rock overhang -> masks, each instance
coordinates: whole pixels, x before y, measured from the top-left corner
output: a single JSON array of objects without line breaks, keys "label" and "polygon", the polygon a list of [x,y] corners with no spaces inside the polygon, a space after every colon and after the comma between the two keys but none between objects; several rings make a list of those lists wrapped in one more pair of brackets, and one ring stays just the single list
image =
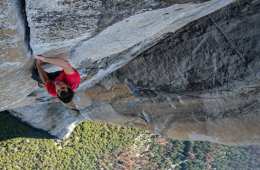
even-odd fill
[{"label": "rock overhang", "polygon": [[[183,93],[174,93],[170,91],[165,95],[167,91],[160,92],[163,88],[153,87],[152,81],[147,76],[147,83],[142,82],[146,88],[159,91],[158,99],[151,99],[158,102],[157,109],[152,103],[149,98],[145,99],[129,95],[127,88],[118,87],[120,83],[124,85],[122,75],[133,80],[138,83],[138,70],[130,70],[135,67],[130,63],[135,63],[144,51],[148,51],[168,37],[170,31],[174,34],[178,32],[188,24],[192,24],[203,17],[226,6],[230,3],[237,5],[234,1],[226,1],[216,0],[201,4],[194,4],[171,6],[166,8],[143,12],[125,19],[117,23],[111,25],[112,21],[106,29],[102,27],[103,31],[98,34],[90,28],[91,33],[85,32],[78,36],[75,34],[72,39],[62,37],[57,41],[56,35],[52,35],[53,41],[48,45],[48,36],[46,36],[46,40],[41,39],[37,40],[37,29],[41,26],[46,26],[39,24],[46,20],[39,20],[38,27],[32,22],[38,20],[28,19],[31,33],[36,35],[30,37],[32,49],[36,53],[40,53],[44,52],[49,53],[56,52],[60,50],[71,51],[71,60],[74,65],[83,70],[89,66],[96,67],[93,72],[88,72],[91,78],[83,83],[81,87],[82,91],[78,93],[80,97],[78,104],[81,104],[81,114],[70,113],[71,109],[62,111],[63,105],[56,104],[53,99],[44,97],[46,94],[39,92],[41,101],[35,95],[36,101],[35,106],[28,106],[13,110],[13,114],[36,127],[39,125],[33,117],[32,110],[41,108],[43,109],[38,111],[39,116],[48,120],[42,122],[41,128],[61,138],[68,137],[71,131],[76,124],[83,120],[91,119],[117,123],[118,124],[141,124],[148,125],[141,119],[135,119],[135,116],[139,117],[138,113],[143,111],[142,115],[152,116],[154,120],[161,121],[165,118],[157,119],[158,112],[167,114],[166,119],[173,120],[178,114],[177,109],[180,112],[186,109],[186,114],[189,118],[189,113],[196,113],[198,117],[183,122],[184,117],[179,119],[179,123],[169,122],[157,124],[153,122],[149,128],[160,130],[168,136],[187,139],[202,139],[203,134],[206,136],[214,134],[219,136],[224,135],[220,140],[216,138],[216,142],[227,143],[235,142],[225,137],[225,132],[217,133],[216,124],[221,124],[226,125],[225,122],[232,122],[234,119],[229,120],[213,119],[211,123],[205,121],[202,113],[213,111],[215,113],[228,112],[240,105],[244,106],[249,105],[251,109],[255,104],[258,93],[256,92],[252,98],[247,102],[239,102],[247,100],[239,95],[241,91],[233,94],[225,93],[222,94],[223,89],[215,89],[216,93],[212,93],[208,92],[201,95],[200,92],[191,95],[202,97],[213,98],[212,101],[203,100],[197,101]],[[199,127],[194,132],[190,132],[191,136],[178,133],[177,126],[192,124],[195,119],[194,127]],[[187,83],[191,81],[185,77],[185,70],[180,63],[177,62],[177,72],[180,72],[179,77],[181,81],[175,80],[183,86],[188,88]],[[96,97],[106,92],[108,96],[118,95],[114,91],[110,92],[111,87],[113,89],[121,89],[119,97],[108,97],[106,100]],[[50,17],[53,11],[49,8],[44,12],[40,11],[41,16]],[[58,21],[63,17],[60,9],[60,13],[54,12],[58,17],[53,17],[53,22]],[[35,2],[27,1],[27,14],[30,19],[30,6]],[[111,77],[111,73],[119,69],[121,76]],[[171,83],[170,74],[164,73],[159,74],[162,78],[167,75]],[[87,95],[83,95],[85,89],[90,87],[94,88],[88,90]],[[251,67],[257,69],[259,61],[256,59],[255,65]],[[70,25],[64,25],[65,31],[69,31]],[[134,75],[124,73],[124,69],[132,72]],[[55,24],[51,23],[50,26],[55,32]],[[256,6],[257,1],[247,1]],[[101,81],[101,91],[97,89],[94,85],[100,86]],[[244,137],[240,142],[249,143]],[[58,4],[62,1],[53,1],[49,2]],[[200,44],[204,44],[210,39],[206,39]],[[61,118],[57,113],[65,113]],[[257,81],[253,81],[251,84],[257,85]],[[41,1],[41,6],[48,5]],[[190,36],[193,34],[188,35],[183,32],[183,36]],[[226,42],[231,49],[233,45]],[[48,126],[45,126],[43,122],[48,122]],[[225,39],[225,35],[218,35],[221,37]],[[202,78],[200,83],[203,83],[203,76],[201,73]],[[205,140],[214,138],[212,135],[211,138],[204,138]],[[77,30],[77,26],[70,29]],[[257,114],[258,108],[253,111]],[[90,13],[85,14],[79,13],[79,15],[86,15]],[[42,35],[47,35],[43,30]],[[237,102],[232,102],[237,97]],[[255,131],[260,127],[255,126]],[[225,60],[229,64],[231,64],[229,60]],[[47,116],[52,112],[53,116]],[[239,82],[233,83],[238,86]],[[224,101],[229,104],[231,104],[226,106]],[[258,75],[257,70],[253,72]],[[249,116],[247,123],[251,120]],[[98,23],[92,19],[93,23]],[[107,76],[111,78],[103,79]],[[233,49],[232,53],[237,51]],[[213,103],[219,103],[217,106]],[[218,34],[222,34],[220,30]],[[121,69],[124,65],[128,65]],[[195,121],[199,121],[198,125]],[[207,134],[211,131],[212,134]],[[149,55],[156,55],[152,53]]]}]

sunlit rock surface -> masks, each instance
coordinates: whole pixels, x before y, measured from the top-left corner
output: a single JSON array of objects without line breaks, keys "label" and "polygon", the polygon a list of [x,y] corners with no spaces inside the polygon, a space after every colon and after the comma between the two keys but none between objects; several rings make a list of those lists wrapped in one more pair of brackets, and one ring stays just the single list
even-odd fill
[{"label": "sunlit rock surface", "polygon": [[[126,18],[152,10],[166,7],[176,3],[176,0],[170,1],[153,0],[149,1],[143,0],[107,0],[109,1],[95,0],[90,1],[78,0],[71,1],[63,0],[47,0],[43,1],[37,0],[26,0],[26,10],[28,18],[28,22],[31,32],[31,39],[30,43],[35,54],[40,53],[54,51],[60,48],[66,51],[74,45],[80,45],[81,42],[85,42],[90,38],[95,36],[106,28]],[[204,0],[189,0],[188,2],[201,2]],[[140,25],[138,27],[146,27],[144,22],[144,26]],[[151,23],[147,24],[151,26]],[[144,18],[143,22],[146,18]]]},{"label": "sunlit rock surface", "polygon": [[[22,91],[23,96],[17,98],[24,100],[17,105],[8,105],[3,102],[1,107],[9,109],[12,114],[35,127],[42,129],[59,138],[67,138],[79,122],[89,120],[102,121],[127,126],[141,127],[150,130],[156,134],[176,139],[189,140],[201,140],[229,144],[260,144],[260,105],[259,100],[260,84],[260,12],[260,0],[243,0],[238,2],[231,0],[216,0],[177,5],[172,5],[178,1],[91,1],[36,1],[26,0],[26,12],[30,33],[29,44],[34,54],[43,53],[47,55],[54,53],[66,52],[70,54],[70,60],[80,71],[82,75],[82,83],[71,105],[63,105],[55,99],[48,96],[43,89],[31,89],[32,93],[28,94]],[[29,78],[29,70],[30,64],[26,64],[28,68],[23,66],[22,70],[27,73],[21,79]],[[16,80],[15,83],[23,83],[25,88],[30,88],[28,84]]]},{"label": "sunlit rock surface", "polygon": [[0,110],[7,109],[11,107],[16,107],[32,90],[33,81],[30,78],[28,67],[29,63],[29,53],[26,36],[26,32],[24,20],[24,14],[21,8],[23,4],[18,0],[11,0],[13,1],[5,0],[0,1],[0,73]]}]

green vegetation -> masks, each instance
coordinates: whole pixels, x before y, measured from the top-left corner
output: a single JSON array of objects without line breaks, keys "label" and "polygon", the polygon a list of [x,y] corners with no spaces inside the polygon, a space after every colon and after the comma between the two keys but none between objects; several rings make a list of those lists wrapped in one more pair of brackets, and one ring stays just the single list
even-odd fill
[{"label": "green vegetation", "polygon": [[108,153],[120,147],[130,145],[134,138],[143,131],[135,129],[128,129],[115,126],[111,126],[99,123],[86,122],[77,127],[70,138],[62,142],[56,142],[52,139],[43,139],[48,137],[47,135],[42,133],[23,124],[6,114],[1,113],[0,117],[1,123],[0,129],[1,133],[0,144],[0,165],[1,169],[63,169],[95,169],[99,157],[103,154]]},{"label": "green vegetation", "polygon": [[123,167],[122,169],[133,169],[156,170],[161,169],[166,170],[170,169],[179,170],[204,170],[208,169],[227,170],[245,170],[249,169],[258,170],[259,164],[259,159],[257,164],[255,163],[259,156],[254,156],[254,166],[250,161],[252,157],[250,151],[249,147],[235,147],[209,143],[210,142],[200,142],[180,141],[168,140],[166,144],[162,144],[158,143],[158,138],[153,135],[142,134],[142,140],[138,140],[132,145],[128,148],[124,148],[116,151],[112,154],[111,153],[102,157],[100,161],[99,168],[108,169],[120,169],[119,167]]},{"label": "green vegetation", "polygon": [[[239,169],[243,170],[248,169],[257,169],[256,166],[260,165],[259,163],[252,159],[249,147],[235,147],[227,146],[205,142],[198,142],[182,141],[164,140],[167,142],[160,142],[158,137],[142,130],[130,128],[123,128],[100,123],[88,122],[83,123],[76,128],[71,137],[67,140],[60,142],[53,139],[46,133],[32,128],[22,123],[18,120],[5,113],[0,113],[0,165],[1,169],[67,169],[125,169],[167,169],[186,170],[190,169],[194,170],[211,169]],[[254,162],[254,167],[249,165]],[[258,152],[254,149],[256,155]]]}]

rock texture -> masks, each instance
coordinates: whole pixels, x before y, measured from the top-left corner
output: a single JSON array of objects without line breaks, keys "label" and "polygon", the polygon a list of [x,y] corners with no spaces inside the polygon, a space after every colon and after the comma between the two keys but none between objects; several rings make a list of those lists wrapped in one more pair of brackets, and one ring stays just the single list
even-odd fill
[{"label": "rock texture", "polygon": [[21,7],[24,5],[18,0],[11,1],[5,0],[0,1],[0,64],[0,73],[1,71],[0,80],[0,90],[1,88],[0,97],[0,110],[2,110],[17,106],[26,96],[32,92],[32,88],[33,82],[30,78],[28,67],[29,62],[29,48],[27,44],[27,38],[24,18],[24,14]]},{"label": "rock texture", "polygon": [[[110,0],[106,1],[98,0],[93,0],[89,1],[83,0],[75,0],[71,1],[63,0],[48,0],[44,1],[36,0],[26,0],[26,9],[28,16],[28,22],[31,32],[31,40],[30,42],[34,52],[39,53],[49,52],[52,50],[66,50],[74,45],[78,45],[78,43],[83,42],[93,37],[108,27],[128,17],[148,11],[169,6],[177,2],[173,1],[165,1],[153,0],[149,1],[141,0]],[[199,0],[194,2],[200,2]]]},{"label": "rock texture", "polygon": [[[22,45],[31,47],[34,54],[43,53],[48,56],[58,53],[68,53],[74,66],[79,69],[82,75],[82,83],[72,104],[64,105],[53,98],[49,97],[43,89],[32,89],[32,83],[29,79],[29,70],[30,64],[24,59],[20,78],[24,81],[17,80],[15,85],[21,83],[21,88],[28,91],[17,89],[22,96],[10,97],[10,101],[1,101],[1,110],[8,109],[14,115],[33,126],[47,131],[58,138],[66,138],[79,122],[89,120],[101,121],[123,125],[145,128],[155,133],[175,139],[190,140],[201,140],[229,144],[260,144],[260,105],[259,101],[260,77],[260,19],[260,0],[243,0],[238,2],[233,0],[191,1],[196,3],[174,4],[178,1],[85,1],[81,0],[69,1],[64,0],[46,1],[36,1],[26,0],[26,11],[29,28],[25,22],[24,27],[30,30],[29,42],[24,41]],[[17,78],[17,73],[7,81],[3,79],[4,83],[9,84]],[[21,40],[26,40],[27,34],[18,34]],[[13,88],[1,88],[1,100],[2,93]],[[17,104],[17,100],[24,100]],[[8,21],[12,20],[5,15]]]}]

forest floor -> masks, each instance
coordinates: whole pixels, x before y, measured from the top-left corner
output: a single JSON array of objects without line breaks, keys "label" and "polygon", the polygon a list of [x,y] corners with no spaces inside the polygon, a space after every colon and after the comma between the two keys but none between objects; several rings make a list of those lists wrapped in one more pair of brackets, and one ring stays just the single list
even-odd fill
[{"label": "forest floor", "polygon": [[1,169],[57,169],[85,169],[120,169],[124,170],[129,169],[207,169],[239,169],[243,170],[247,169],[258,170],[260,166],[260,162],[258,153],[260,153],[260,147],[255,146],[245,147],[226,146],[204,142],[176,141],[162,138],[139,129],[127,128],[95,122],[85,122],[78,126],[69,139],[62,141],[56,139],[44,132],[33,128],[23,123],[19,120],[11,116],[5,112],[0,113],[0,165]]}]

